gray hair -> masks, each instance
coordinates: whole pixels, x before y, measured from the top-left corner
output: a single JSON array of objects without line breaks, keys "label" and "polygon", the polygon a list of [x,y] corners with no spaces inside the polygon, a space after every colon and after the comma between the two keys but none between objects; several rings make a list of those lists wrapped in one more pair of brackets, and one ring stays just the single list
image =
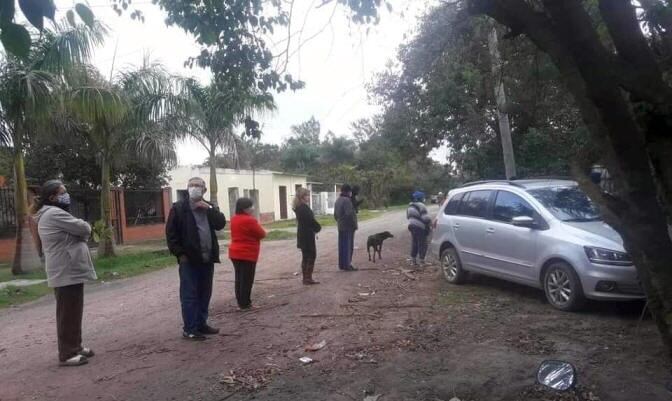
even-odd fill
[{"label": "gray hair", "polygon": [[205,180],[200,177],[193,177],[188,180],[188,184],[194,181],[198,181],[202,183],[204,185],[202,186],[207,188]]}]

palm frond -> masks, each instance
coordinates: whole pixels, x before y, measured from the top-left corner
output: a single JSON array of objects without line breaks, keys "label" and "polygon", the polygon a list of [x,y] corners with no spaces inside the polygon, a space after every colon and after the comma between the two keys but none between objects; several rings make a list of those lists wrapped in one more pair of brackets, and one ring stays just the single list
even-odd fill
[{"label": "palm frond", "polygon": [[54,23],[54,29],[45,31],[32,54],[33,68],[45,70],[60,74],[76,65],[88,62],[91,58],[96,47],[102,45],[108,33],[107,27],[98,21],[92,27],[82,24],[73,27],[65,22]]}]

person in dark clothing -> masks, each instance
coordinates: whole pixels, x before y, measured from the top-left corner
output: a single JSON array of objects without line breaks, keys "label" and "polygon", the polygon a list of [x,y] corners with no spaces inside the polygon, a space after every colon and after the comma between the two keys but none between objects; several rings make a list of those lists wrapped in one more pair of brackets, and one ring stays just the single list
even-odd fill
[{"label": "person in dark clothing", "polygon": [[248,198],[240,198],[236,203],[236,213],[231,220],[231,239],[229,247],[229,257],[234,265],[235,273],[235,294],[240,309],[248,309],[252,307],[251,294],[258,259],[260,252],[260,242],[266,235],[265,231],[254,216],[254,208],[253,201]]},{"label": "person in dark clothing", "polygon": [[338,225],[339,270],[350,271],[358,270],[352,264],[353,251],[354,247],[354,238],[355,232],[358,228],[357,218],[351,198],[352,194],[352,189],[349,184],[344,184],[341,189],[340,197],[336,201],[334,207],[334,216]]},{"label": "person in dark clothing", "polygon": [[220,263],[219,248],[216,231],[224,228],[226,224],[226,218],[214,205],[204,200],[203,196],[207,191],[205,180],[196,177],[189,180],[188,187],[189,199],[177,202],[171,208],[166,225],[166,236],[168,247],[171,253],[177,257],[179,265],[180,289],[180,297],[183,321],[183,338],[191,340],[204,340],[206,335],[217,334],[220,330],[207,325],[209,303],[211,298],[214,269],[214,263]]},{"label": "person in dark clothing", "polygon": [[299,188],[293,202],[293,208],[297,221],[297,248],[301,249],[302,255],[302,262],[301,266],[304,285],[320,284],[312,278],[316,259],[316,245],[315,238],[316,234],[320,232],[321,226],[316,220],[313,212],[310,208],[310,190],[303,188]]},{"label": "person in dark clothing", "polygon": [[363,203],[363,200],[356,199],[359,195],[360,190],[359,186],[355,185],[352,188],[352,194],[351,198],[354,209],[356,214],[358,214],[360,205]]}]

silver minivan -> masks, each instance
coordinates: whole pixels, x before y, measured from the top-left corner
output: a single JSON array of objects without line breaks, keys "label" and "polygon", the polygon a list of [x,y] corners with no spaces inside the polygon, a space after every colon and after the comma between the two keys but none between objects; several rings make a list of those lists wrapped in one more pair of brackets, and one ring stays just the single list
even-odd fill
[{"label": "silver minivan", "polygon": [[579,188],[573,180],[534,180],[496,181],[471,183],[451,191],[434,220],[435,229],[431,244],[431,252],[439,258],[443,275],[448,282],[455,284],[462,283],[470,272],[491,276],[543,289],[549,302],[556,308],[567,311],[580,309],[586,298],[601,300],[630,300],[644,297],[632,260],[624,249],[620,235],[600,219],[597,207]]}]

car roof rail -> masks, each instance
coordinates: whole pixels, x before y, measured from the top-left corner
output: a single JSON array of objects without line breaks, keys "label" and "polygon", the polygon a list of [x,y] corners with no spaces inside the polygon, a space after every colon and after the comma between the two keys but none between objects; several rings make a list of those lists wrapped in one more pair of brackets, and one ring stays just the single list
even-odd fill
[{"label": "car roof rail", "polygon": [[532,176],[530,177],[524,177],[514,179],[516,180],[562,180],[573,181],[577,180],[573,177],[569,176]]},{"label": "car roof rail", "polygon": [[461,185],[460,188],[468,187],[483,184],[506,184],[514,186],[521,188],[525,187],[521,184],[514,181],[504,180],[482,180],[480,181],[469,182]]}]

